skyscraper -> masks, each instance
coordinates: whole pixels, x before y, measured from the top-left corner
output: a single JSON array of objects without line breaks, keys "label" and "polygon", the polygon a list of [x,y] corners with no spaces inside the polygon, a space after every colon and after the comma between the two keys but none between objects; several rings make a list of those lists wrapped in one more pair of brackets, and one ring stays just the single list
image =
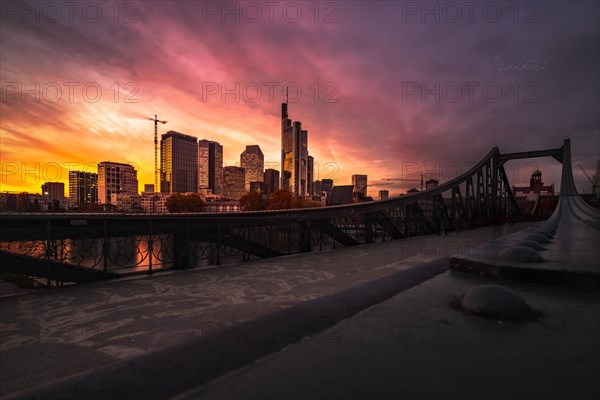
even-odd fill
[{"label": "skyscraper", "polygon": [[198,151],[197,138],[174,131],[170,131],[165,134],[161,135],[161,186],[160,191],[170,193],[198,192]]},{"label": "skyscraper", "polygon": [[138,196],[138,187],[137,172],[134,167],[128,164],[109,162],[102,162],[98,164],[98,204],[111,204],[111,194],[130,196],[131,195]]},{"label": "skyscraper", "polygon": [[282,167],[281,180],[281,189],[286,190],[300,196],[307,196],[309,187],[308,180],[308,134],[307,130],[302,130],[301,122],[297,121],[293,122],[288,117],[288,103],[282,103],[282,123],[281,127],[282,143],[281,163]]},{"label": "skyscraper", "polygon": [[354,188],[353,192],[364,197],[367,193],[367,175],[352,175],[352,184]]},{"label": "skyscraper", "polygon": [[245,179],[246,191],[250,191],[250,182],[264,182],[264,156],[259,146],[257,145],[250,145],[240,154],[241,167],[245,169]]},{"label": "skyscraper", "polygon": [[62,201],[65,199],[64,192],[64,183],[60,182],[47,182],[41,186],[42,192],[42,196],[47,200],[51,202],[55,200]]},{"label": "skyscraper", "polygon": [[223,195],[223,146],[216,142],[203,139],[198,142],[199,184],[200,190],[206,190],[213,194]]},{"label": "skyscraper", "polygon": [[246,193],[245,186],[245,172],[244,168],[233,166],[227,166],[223,168],[223,176],[224,180],[223,191],[223,197],[234,200],[239,200]]},{"label": "skyscraper", "polygon": [[279,171],[278,171],[274,169],[266,169],[264,173],[264,182],[266,183],[267,187],[267,193],[270,194],[275,192],[280,189],[279,188],[279,184],[280,176]]},{"label": "skyscraper", "polygon": [[93,204],[98,202],[98,174],[94,173],[79,171],[69,171],[69,204],[80,206],[87,204]]}]

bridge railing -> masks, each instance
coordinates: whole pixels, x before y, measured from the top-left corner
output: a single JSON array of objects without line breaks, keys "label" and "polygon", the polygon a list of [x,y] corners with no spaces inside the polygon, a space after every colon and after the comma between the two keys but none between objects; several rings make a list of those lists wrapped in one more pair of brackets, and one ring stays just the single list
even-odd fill
[{"label": "bridge railing", "polygon": [[493,148],[479,163],[465,173],[439,186],[422,192],[380,201],[321,208],[217,214],[135,214],[127,215],[87,214],[53,214],[0,215],[0,271],[16,274],[42,276],[50,280],[83,281],[132,272],[151,272],[161,269],[218,265],[235,261],[263,258],[392,240],[413,236],[445,232],[508,221],[518,212],[497,148]]}]

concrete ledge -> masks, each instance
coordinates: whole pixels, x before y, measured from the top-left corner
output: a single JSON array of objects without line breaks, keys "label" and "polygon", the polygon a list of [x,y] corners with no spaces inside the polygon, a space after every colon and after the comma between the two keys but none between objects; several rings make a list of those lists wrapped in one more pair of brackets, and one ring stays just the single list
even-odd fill
[{"label": "concrete ledge", "polygon": [[594,273],[577,271],[553,270],[548,269],[530,268],[520,266],[498,265],[481,261],[477,261],[457,256],[454,256],[449,259],[450,266],[453,270],[457,270],[475,273],[482,276],[500,277],[505,278],[545,284],[573,286],[586,290],[595,290],[600,289],[600,276]]},{"label": "concrete ledge", "polygon": [[[505,236],[451,257],[450,264],[453,269],[468,271],[490,276],[500,276],[515,279],[555,284],[571,285],[586,289],[598,289],[600,285],[600,250],[598,246],[600,239],[600,230],[596,227],[600,222],[600,218],[595,211],[584,205],[578,196],[561,197],[556,210],[549,220],[536,227]],[[537,250],[540,258],[538,263],[530,262],[536,260],[535,250]],[[538,248],[532,251],[527,247]]]}]

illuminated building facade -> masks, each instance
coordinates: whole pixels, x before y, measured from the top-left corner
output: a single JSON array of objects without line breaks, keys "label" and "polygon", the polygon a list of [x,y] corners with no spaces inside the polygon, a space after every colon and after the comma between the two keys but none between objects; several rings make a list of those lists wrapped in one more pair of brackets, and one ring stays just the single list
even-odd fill
[{"label": "illuminated building facade", "polygon": [[94,173],[79,171],[69,171],[69,204],[72,206],[82,206],[86,204],[94,204],[98,202],[98,174]]},{"label": "illuminated building facade", "polygon": [[234,200],[238,200],[246,193],[245,186],[245,171],[243,168],[234,166],[228,166],[223,168],[224,185],[223,188],[223,197],[229,199]]},{"label": "illuminated building facade", "polygon": [[170,131],[165,134],[161,135],[161,169],[160,173],[161,177],[161,192],[174,193],[198,192],[198,149],[197,138],[174,131]]},{"label": "illuminated building facade", "polygon": [[223,195],[223,146],[217,142],[205,140],[203,139],[198,142],[199,184],[200,192],[206,194],[214,194]]},{"label": "illuminated building facade", "polygon": [[132,165],[112,162],[101,162],[98,166],[98,204],[112,204],[111,199],[112,194],[131,196],[138,196],[138,187],[137,172]]},{"label": "illuminated building facade", "polygon": [[288,112],[288,103],[282,103],[282,113],[281,138],[282,142],[281,161],[282,168],[281,177],[281,189],[289,191],[299,196],[309,196],[308,150],[308,131],[302,129],[301,122],[297,121],[293,122],[289,117]]},{"label": "illuminated building facade", "polygon": [[259,146],[257,145],[249,145],[241,155],[240,154],[241,167],[245,169],[245,181],[246,191],[250,191],[250,182],[263,182],[264,178],[264,156]]}]

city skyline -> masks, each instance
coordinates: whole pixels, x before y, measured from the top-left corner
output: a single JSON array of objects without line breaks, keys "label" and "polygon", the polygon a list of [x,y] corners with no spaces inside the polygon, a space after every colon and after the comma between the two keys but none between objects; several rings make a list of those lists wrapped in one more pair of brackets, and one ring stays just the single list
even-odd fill
[{"label": "city skyline", "polygon": [[[18,16],[2,14],[2,122],[0,126],[2,168],[1,191],[38,191],[43,182],[68,182],[68,169],[80,170],[108,159],[135,165],[140,184],[153,182],[153,125],[146,119],[154,113],[169,121],[168,129],[220,142],[225,147],[224,165],[235,165],[246,145],[259,143],[265,157],[265,166],[280,170],[279,104],[285,100],[285,87],[289,86],[290,105],[311,133],[311,153],[315,158],[315,181],[331,178],[338,184],[348,184],[352,174],[365,173],[371,182],[400,175],[415,177],[423,170],[438,172],[441,183],[465,171],[496,145],[504,152],[557,146],[565,136],[572,138],[574,163],[581,163],[592,176],[599,154],[598,59],[588,49],[598,48],[598,3],[577,1],[568,7],[542,2],[534,15],[523,8],[517,19],[507,7],[498,22],[491,22],[478,11],[472,21],[451,22],[441,13],[439,23],[427,16],[407,14],[401,3],[334,2],[338,11],[321,8],[317,24],[310,9],[303,9],[303,19],[293,24],[277,13],[274,22],[221,19],[202,14],[201,3],[131,2],[138,22],[124,23],[125,11],[116,24],[108,7],[96,24],[82,19],[80,12],[73,22],[66,20],[23,23]],[[544,171],[544,181],[558,185],[560,165],[549,158],[508,164],[510,183],[525,184],[534,168]],[[503,91],[502,100],[494,102],[482,95],[481,87],[496,83]],[[416,184],[397,182],[375,188],[390,190],[390,196],[402,193]],[[304,57],[279,57],[275,63],[252,63],[284,50]],[[581,193],[590,192],[588,180],[577,170],[575,181]],[[457,87],[464,92],[460,101],[452,101]],[[262,98],[253,102],[256,87],[262,88]],[[58,71],[53,61],[58,56],[65,66]],[[102,97],[94,103],[94,89],[100,88]],[[474,102],[468,101],[468,88],[475,90]],[[440,40],[452,49],[441,51]]]}]

